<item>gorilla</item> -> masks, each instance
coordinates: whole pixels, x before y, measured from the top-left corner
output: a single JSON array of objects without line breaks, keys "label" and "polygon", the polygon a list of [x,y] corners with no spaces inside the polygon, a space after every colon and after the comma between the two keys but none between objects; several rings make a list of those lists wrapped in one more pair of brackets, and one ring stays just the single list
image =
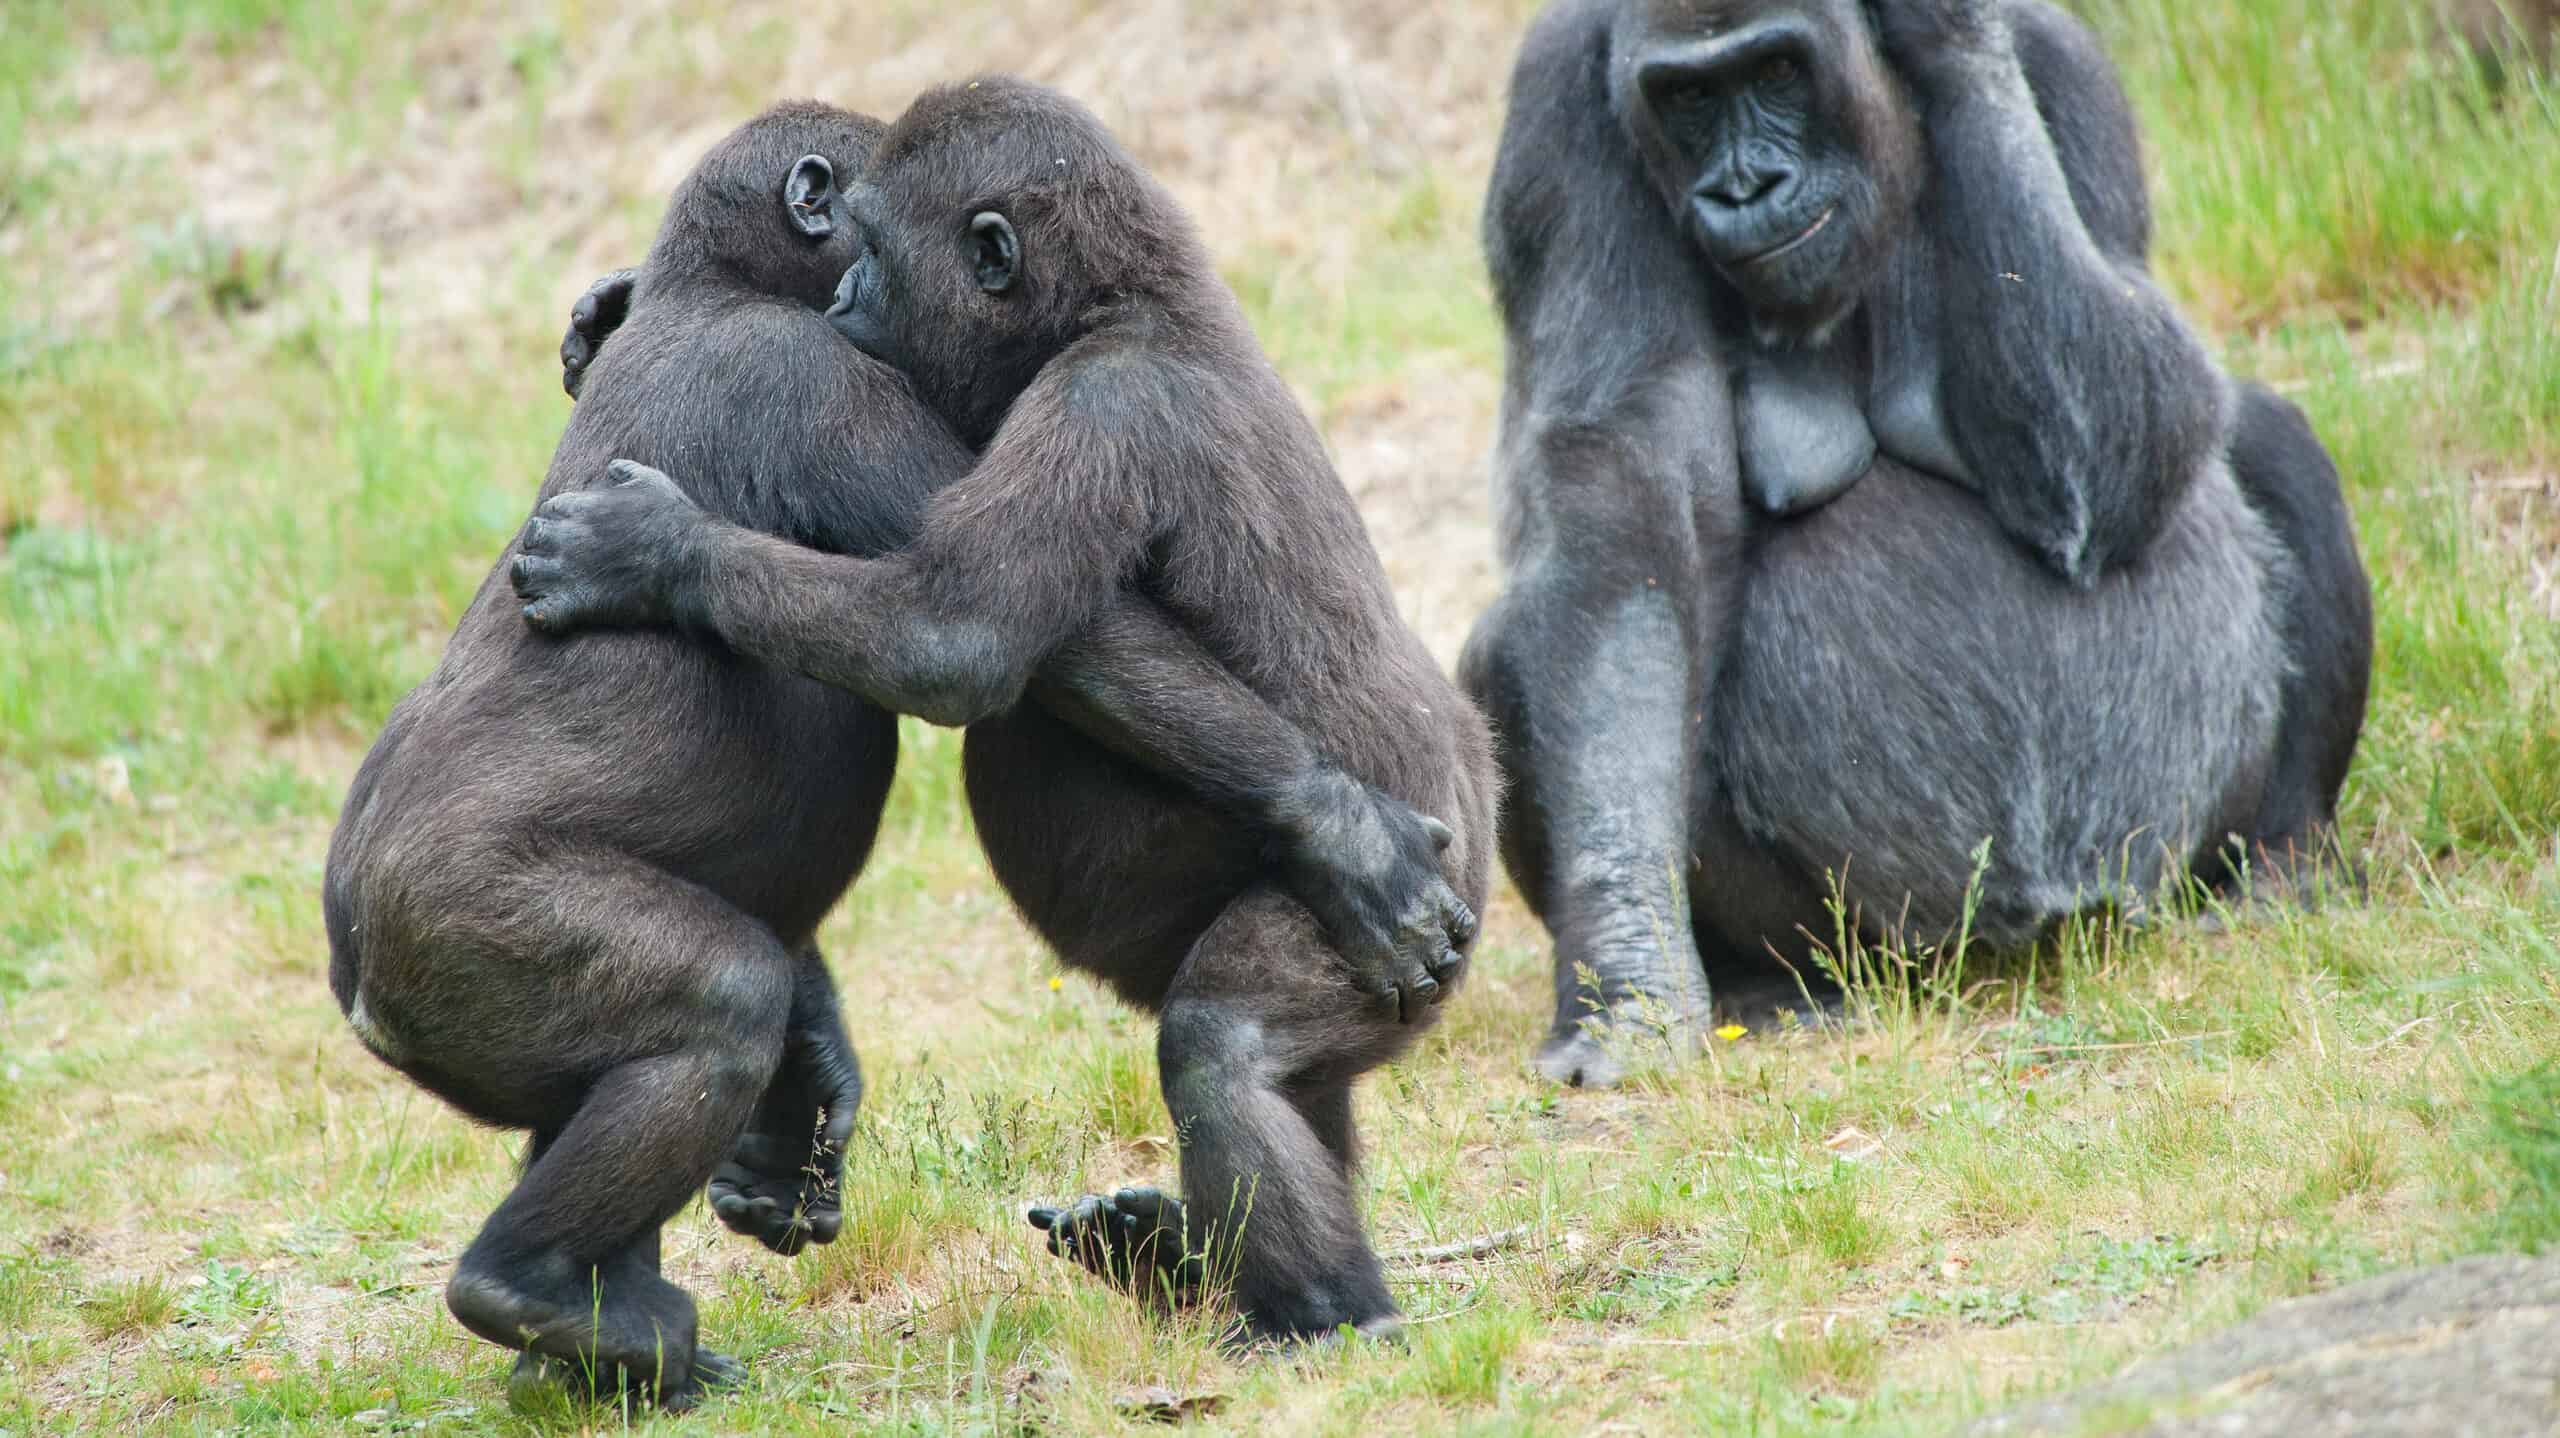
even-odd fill
[{"label": "gorilla", "polygon": [[[549,635],[601,628],[677,629],[734,653],[945,723],[966,723],[966,789],[996,877],[1058,955],[1159,1017],[1158,1055],[1187,1197],[1134,1188],[1029,1212],[1053,1251],[1160,1301],[1192,1302],[1231,1279],[1239,1342],[1393,1330],[1398,1316],[1353,1200],[1352,1083],[1409,1046],[1459,979],[1490,869],[1495,776],[1484,722],[1399,619],[1379,561],[1315,431],[1261,351],[1186,214],[1082,106],[1037,85],[991,76],[922,95],[880,141],[871,182],[846,194],[862,242],[827,316],[856,349],[900,370],[978,461],[929,500],[913,543],[883,558],[831,554],[724,520],[659,469],[618,462],[616,486],[554,494],[541,505],[511,572],[528,624]],[[1393,984],[1351,959],[1283,879],[1294,863],[1259,833],[1071,727],[1032,681],[1045,656],[1140,595],[1287,724],[1279,738],[1240,723],[1217,751],[1242,768],[1325,772],[1447,821],[1419,844],[1358,806],[1308,828],[1340,853],[1435,862],[1452,891],[1440,950]],[[1248,781],[1286,811],[1333,791]],[[782,402],[769,421],[784,428],[831,418]]]},{"label": "gorilla", "polygon": [[2334,465],[2293,406],[2222,374],[2147,276],[2150,223],[2134,120],[2113,69],[2082,25],[2041,0],[1560,0],[1537,21],[1518,61],[1483,227],[1508,352],[1496,475],[1507,589],[1470,636],[1460,677],[1493,719],[1510,792],[1503,860],[1555,941],[1555,1017],[1537,1066],[1560,1083],[1612,1082],[1647,1038],[1693,1045],[1714,1001],[1750,1010],[1796,992],[1786,967],[1847,930],[1864,941],[2026,943],[2088,905],[2129,904],[2188,877],[2234,892],[2284,892],[2332,849],[2334,806],[2361,728],[2371,657],[2370,598]]},{"label": "gorilla", "polygon": [[[621,630],[559,640],[526,628],[500,575],[544,534],[538,520],[481,587],[433,676],[402,701],[357,774],[328,857],[324,893],[334,995],[369,1049],[474,1119],[532,1134],[523,1176],[462,1257],[446,1294],[454,1316],[479,1336],[523,1351],[519,1382],[563,1381],[685,1408],[741,1370],[698,1342],[694,1302],[659,1274],[659,1230],[705,1182],[720,1221],[786,1255],[839,1231],[837,1179],[862,1080],[813,931],[865,862],[896,757],[894,717],[865,698],[672,631]],[[969,473],[975,458],[893,370],[843,342],[821,316],[863,241],[847,209],[882,134],[878,121],[805,102],[773,109],[714,147],[675,194],[613,348],[589,374],[542,493],[555,497],[599,481],[615,454],[678,466],[702,511],[832,554],[883,555],[914,539],[932,493]],[[1053,717],[1020,722],[1043,742],[1087,756],[1085,772],[1152,794],[1167,822],[1225,826],[1222,859],[1306,907],[1290,912],[1334,937],[1343,988],[1382,987],[1367,1011],[1423,1005],[1473,919],[1441,875],[1438,824],[1327,764],[1315,744],[1215,659],[1166,607],[1131,589],[1097,595],[1056,633],[1028,685]],[[947,695],[883,691],[919,712],[945,712]],[[991,783],[1039,788],[1034,774],[994,772]]]}]

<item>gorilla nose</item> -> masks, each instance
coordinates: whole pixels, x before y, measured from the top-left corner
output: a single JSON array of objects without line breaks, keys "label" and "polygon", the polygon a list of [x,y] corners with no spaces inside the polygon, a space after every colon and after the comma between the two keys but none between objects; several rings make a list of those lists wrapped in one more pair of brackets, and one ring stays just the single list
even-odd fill
[{"label": "gorilla nose", "polygon": [[1785,169],[1763,169],[1747,166],[1735,166],[1699,185],[1697,195],[1723,209],[1739,211],[1749,209],[1770,197],[1792,178],[1792,171]]}]

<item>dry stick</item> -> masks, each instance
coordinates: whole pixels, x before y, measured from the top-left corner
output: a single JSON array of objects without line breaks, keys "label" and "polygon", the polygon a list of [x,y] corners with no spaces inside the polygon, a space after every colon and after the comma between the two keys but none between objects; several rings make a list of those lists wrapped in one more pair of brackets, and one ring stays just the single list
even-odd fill
[{"label": "dry stick", "polygon": [[1468,1240],[1401,1252],[1388,1256],[1388,1263],[1407,1265],[1427,1265],[1487,1256],[1518,1245],[1536,1232],[1535,1225],[1524,1225]]},{"label": "dry stick", "polygon": [[2073,1044],[2069,1043],[2026,1046],[1998,1051],[2000,1057],[2053,1053],[2081,1053],[2136,1050],[2166,1047],[2232,1036],[2237,1030],[2223,1029],[2184,1035],[2176,1035],[2153,1040],[2094,1044]]},{"label": "dry stick", "polygon": [[[2351,371],[2350,378],[2363,382],[2404,378],[2424,373],[2428,367],[2424,360],[2412,359],[2384,363]],[[2290,395],[2310,390],[2319,378],[2307,376],[2273,381],[2267,387],[2279,394]]]}]

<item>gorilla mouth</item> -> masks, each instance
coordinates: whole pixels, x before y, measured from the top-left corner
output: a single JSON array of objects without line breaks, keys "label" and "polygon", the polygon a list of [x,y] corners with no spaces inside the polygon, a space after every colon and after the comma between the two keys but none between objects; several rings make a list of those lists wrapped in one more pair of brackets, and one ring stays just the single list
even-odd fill
[{"label": "gorilla mouth", "polygon": [[1828,207],[1809,225],[1795,236],[1745,259],[1742,264],[1755,265],[1779,258],[1803,245],[1824,229],[1834,217],[1838,208],[1836,204]]}]

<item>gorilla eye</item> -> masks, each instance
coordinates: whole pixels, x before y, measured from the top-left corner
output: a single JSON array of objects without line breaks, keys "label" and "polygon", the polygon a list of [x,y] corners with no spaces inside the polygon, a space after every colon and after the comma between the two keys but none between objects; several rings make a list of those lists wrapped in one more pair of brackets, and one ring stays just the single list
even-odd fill
[{"label": "gorilla eye", "polygon": [[1761,69],[1760,78],[1763,84],[1770,86],[1782,86],[1792,82],[1800,75],[1799,66],[1792,58],[1781,56],[1770,61]]},{"label": "gorilla eye", "polygon": [[1692,111],[1704,108],[1712,104],[1714,97],[1711,87],[1703,80],[1689,79],[1680,82],[1669,91],[1666,97],[1668,108],[1679,111]]}]

